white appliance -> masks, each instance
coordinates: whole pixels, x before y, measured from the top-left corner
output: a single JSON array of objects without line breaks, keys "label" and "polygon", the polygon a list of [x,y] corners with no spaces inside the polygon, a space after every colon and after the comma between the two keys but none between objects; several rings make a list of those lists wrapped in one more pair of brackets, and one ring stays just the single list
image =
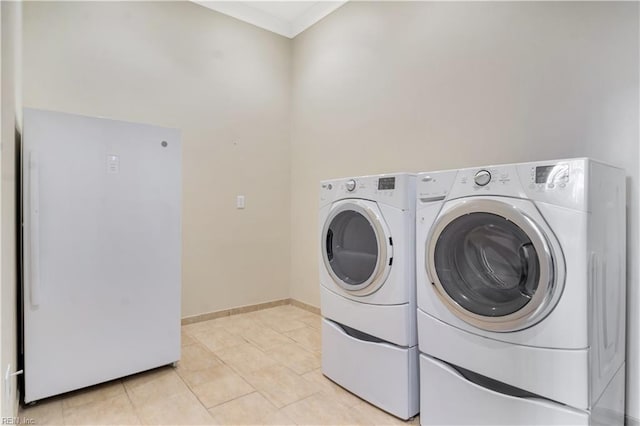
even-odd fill
[{"label": "white appliance", "polygon": [[23,241],[23,305],[24,401],[30,402],[178,361],[180,356],[181,236],[181,143],[179,130],[105,119],[25,108],[22,159]]},{"label": "white appliance", "polygon": [[416,236],[418,319],[421,379],[421,423],[426,424],[558,424],[621,423],[624,410],[625,316],[625,171],[585,158],[473,168],[418,175],[417,191]]},{"label": "white appliance", "polygon": [[406,419],[417,414],[419,407],[417,341],[415,317],[415,174],[387,174],[325,181],[321,182],[319,222],[320,226],[320,270],[322,323],[322,372],[332,380],[364,399],[398,417]]}]

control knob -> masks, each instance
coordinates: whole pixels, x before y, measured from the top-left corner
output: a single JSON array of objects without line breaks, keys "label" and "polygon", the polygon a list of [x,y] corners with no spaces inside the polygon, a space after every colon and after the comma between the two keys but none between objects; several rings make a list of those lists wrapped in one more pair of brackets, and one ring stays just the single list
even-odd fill
[{"label": "control knob", "polygon": [[356,186],[356,182],[354,179],[350,179],[350,180],[346,182],[346,187],[347,191],[351,192],[355,190]]},{"label": "control knob", "polygon": [[485,170],[480,170],[475,174],[474,178],[474,182],[479,186],[484,186],[488,184],[491,180],[491,174],[489,171]]}]

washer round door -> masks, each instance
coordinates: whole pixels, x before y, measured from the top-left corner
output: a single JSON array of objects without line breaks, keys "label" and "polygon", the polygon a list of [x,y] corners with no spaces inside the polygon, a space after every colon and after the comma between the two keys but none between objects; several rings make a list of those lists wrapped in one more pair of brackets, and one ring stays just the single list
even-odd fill
[{"label": "washer round door", "polygon": [[384,283],[390,271],[392,260],[392,241],[386,225],[376,204],[365,200],[342,200],[333,206],[324,225],[321,238],[324,264],[333,280],[337,285],[350,294],[358,296],[366,296],[378,290]]},{"label": "washer round door", "polygon": [[540,226],[521,210],[510,204],[490,199],[471,199],[462,202],[442,215],[435,225],[427,242],[427,270],[439,297],[454,314],[466,322],[484,330],[503,332],[520,330],[531,326],[543,319],[555,306],[562,291],[563,282],[556,282],[556,265],[550,244]]}]

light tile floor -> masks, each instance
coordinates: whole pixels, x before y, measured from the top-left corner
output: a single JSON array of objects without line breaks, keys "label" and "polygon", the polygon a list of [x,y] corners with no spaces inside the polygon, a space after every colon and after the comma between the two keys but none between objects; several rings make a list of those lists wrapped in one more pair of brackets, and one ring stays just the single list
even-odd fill
[{"label": "light tile floor", "polygon": [[182,326],[182,356],[177,368],[168,366],[45,400],[20,410],[19,416],[34,419],[37,424],[81,425],[108,424],[116,425],[153,424],[178,425],[198,424],[231,425],[265,424],[272,425],[354,425],[419,424],[419,418],[404,422],[374,407],[325,378],[321,372],[320,316],[290,305],[273,308]]}]

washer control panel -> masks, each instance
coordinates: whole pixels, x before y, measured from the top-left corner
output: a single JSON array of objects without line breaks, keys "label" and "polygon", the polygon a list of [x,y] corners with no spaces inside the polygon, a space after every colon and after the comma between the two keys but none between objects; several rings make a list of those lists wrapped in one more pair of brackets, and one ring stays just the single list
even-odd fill
[{"label": "washer control panel", "polygon": [[501,166],[491,166],[478,169],[461,169],[457,181],[461,187],[484,193],[493,192],[501,193],[511,188],[516,189],[519,181],[526,185],[527,191],[560,191],[566,188],[571,183],[571,168],[568,162],[548,163],[550,164],[539,163],[532,165],[527,165],[524,174],[521,166],[517,168],[511,165]]},{"label": "washer control panel", "polygon": [[516,182],[518,174],[514,168],[509,166],[491,166],[478,169],[461,169],[456,180],[457,185],[460,185],[460,190],[469,190],[487,192],[500,191],[508,188],[512,186],[514,177]]},{"label": "washer control panel", "polygon": [[418,201],[424,203],[440,199],[450,199],[480,196],[496,196],[511,197],[535,200],[581,210],[585,208],[587,200],[584,189],[587,184],[590,160],[586,158],[576,158],[551,161],[543,161],[524,163],[468,168],[459,170],[450,176],[452,182],[447,185],[444,176],[449,176],[443,172],[420,174],[418,182]]},{"label": "washer control panel", "polygon": [[351,179],[346,182],[345,187],[347,191],[352,192],[356,189],[356,183],[355,179]]}]

